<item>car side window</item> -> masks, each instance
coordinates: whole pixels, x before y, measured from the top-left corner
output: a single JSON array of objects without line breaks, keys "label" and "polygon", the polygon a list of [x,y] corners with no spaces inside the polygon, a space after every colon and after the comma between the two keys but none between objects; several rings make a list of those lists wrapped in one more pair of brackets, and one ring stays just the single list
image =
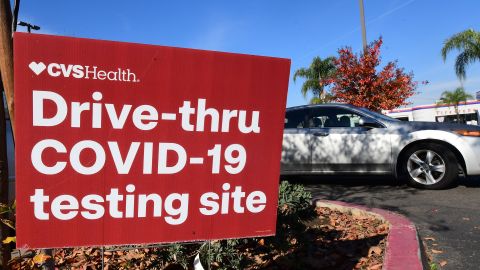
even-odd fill
[{"label": "car side window", "polygon": [[357,127],[362,116],[352,111],[345,109],[341,108],[329,107],[323,107],[319,108],[313,108],[310,113],[309,123],[311,128],[336,128]]},{"label": "car side window", "polygon": [[296,110],[288,111],[286,113],[284,127],[285,129],[290,128],[307,128],[308,114],[308,110],[305,110],[300,109]]}]

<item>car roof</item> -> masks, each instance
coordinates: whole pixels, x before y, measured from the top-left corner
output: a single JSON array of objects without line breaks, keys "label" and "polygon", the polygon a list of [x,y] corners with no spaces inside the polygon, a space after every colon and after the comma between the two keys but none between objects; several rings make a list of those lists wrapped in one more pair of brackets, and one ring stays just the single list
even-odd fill
[{"label": "car roof", "polygon": [[358,107],[349,104],[343,103],[325,103],[323,104],[312,104],[304,105],[289,107],[286,109],[287,111],[294,110],[305,109],[310,108],[333,107],[331,106],[337,107],[356,108]]}]

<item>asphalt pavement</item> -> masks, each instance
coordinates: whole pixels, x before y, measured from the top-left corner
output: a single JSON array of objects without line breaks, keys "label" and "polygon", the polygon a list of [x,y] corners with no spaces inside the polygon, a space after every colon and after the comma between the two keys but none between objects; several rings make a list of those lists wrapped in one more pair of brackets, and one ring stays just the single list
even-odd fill
[{"label": "asphalt pavement", "polygon": [[[431,255],[434,263],[438,265],[439,269],[464,270],[473,270],[480,269],[480,178],[461,178],[458,186],[445,190],[422,190],[409,187],[398,183],[391,177],[353,177],[314,176],[310,177],[291,177],[289,181],[304,184],[315,198],[341,201],[393,211],[404,215],[416,224],[421,238],[424,240],[427,249]],[[440,268],[442,262],[447,264]]]}]

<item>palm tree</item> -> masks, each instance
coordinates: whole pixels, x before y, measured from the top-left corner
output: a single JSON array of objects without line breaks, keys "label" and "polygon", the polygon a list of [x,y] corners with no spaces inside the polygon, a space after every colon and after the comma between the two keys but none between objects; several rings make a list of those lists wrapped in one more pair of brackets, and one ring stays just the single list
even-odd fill
[{"label": "palm tree", "polygon": [[331,102],[335,100],[334,96],[332,94],[323,92],[323,94],[313,96],[310,100],[310,104],[321,104]]},{"label": "palm tree", "polygon": [[458,107],[461,102],[465,102],[469,99],[473,98],[473,96],[465,92],[464,88],[463,87],[459,87],[452,91],[444,91],[441,96],[438,105],[442,105],[444,104],[448,105],[452,105],[454,106],[457,117],[457,121],[459,124],[460,120],[460,117]]},{"label": "palm tree", "polygon": [[476,61],[480,61],[480,32],[475,31],[472,29],[470,29],[456,34],[452,36],[446,40],[442,49],[442,56],[444,61],[446,60],[447,54],[451,51],[455,49],[459,50],[460,52],[456,59],[455,66],[455,71],[458,77],[462,80],[466,78],[465,68],[470,64]]},{"label": "palm tree", "polygon": [[310,101],[311,104],[315,104],[328,102],[332,99],[331,95],[325,93],[325,85],[323,81],[328,78],[334,73],[335,69],[334,61],[335,57],[329,57],[322,60],[320,57],[315,57],[312,62],[308,68],[301,68],[295,71],[293,78],[294,82],[296,81],[297,77],[301,77],[306,79],[303,84],[301,90],[301,92],[305,98],[310,90],[313,95],[312,99]]}]

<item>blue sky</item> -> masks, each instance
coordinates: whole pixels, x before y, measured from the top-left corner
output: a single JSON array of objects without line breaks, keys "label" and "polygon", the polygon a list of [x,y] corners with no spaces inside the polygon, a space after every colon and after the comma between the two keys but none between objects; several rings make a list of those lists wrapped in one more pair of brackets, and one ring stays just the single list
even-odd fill
[{"label": "blue sky", "polygon": [[[256,0],[152,1],[33,1],[21,1],[19,19],[41,26],[40,33],[182,47],[283,57],[292,59],[291,75],[298,68],[308,66],[313,56],[335,56],[339,47],[350,46],[357,52],[362,50],[358,0],[338,0],[334,1],[318,0]],[[367,29],[367,38],[369,42],[383,35],[384,43],[382,51],[383,61],[398,60],[399,66],[413,72],[417,81],[429,80],[429,85],[417,87],[418,94],[410,100],[415,105],[433,103],[444,90],[451,90],[461,85],[452,69],[456,53],[452,53],[444,64],[440,52],[444,40],[453,34],[469,28],[480,30],[480,0],[364,0]],[[467,69],[467,79],[463,84],[467,91],[473,94],[480,89],[480,61]],[[306,104],[307,100],[300,94],[301,80],[290,80],[287,106]]]}]

